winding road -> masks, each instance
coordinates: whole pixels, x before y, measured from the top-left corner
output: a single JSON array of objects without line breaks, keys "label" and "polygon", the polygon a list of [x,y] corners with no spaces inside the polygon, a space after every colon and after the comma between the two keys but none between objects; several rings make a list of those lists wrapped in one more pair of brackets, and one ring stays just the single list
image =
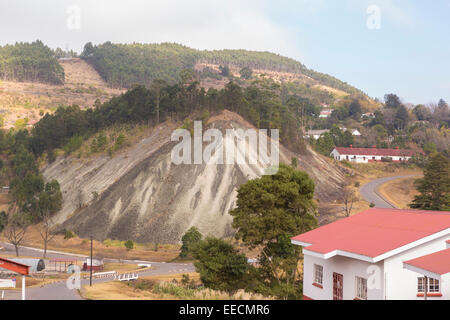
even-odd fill
[{"label": "winding road", "polygon": [[375,208],[397,208],[386,199],[378,192],[378,188],[385,183],[394,180],[411,177],[418,176],[420,175],[405,175],[403,176],[395,176],[382,178],[374,180],[368,183],[360,188],[360,193],[367,202],[375,204]]},{"label": "winding road", "polygon": [[[67,288],[66,281],[59,281],[42,287],[26,288],[26,300],[81,300],[82,298],[77,290],[71,290]],[[148,263],[152,265],[152,269],[145,271],[139,272],[139,276],[151,276],[195,272],[195,267],[189,263],[175,263],[155,262],[132,260],[121,260],[122,263],[136,264],[141,263]],[[52,251],[47,251],[47,258],[73,258],[78,259],[87,257],[83,255]],[[42,258],[42,249],[26,247],[20,247],[20,255],[25,256]],[[4,294],[4,298],[8,300],[21,300],[21,290],[5,290]],[[15,254],[14,247],[8,243],[0,242],[0,247],[3,247],[0,253]],[[101,279],[93,279],[93,283],[100,283],[114,280],[110,278],[105,278]],[[120,260],[114,259],[109,259],[105,258],[104,261],[116,263]],[[82,279],[81,286],[89,284],[89,279]],[[20,288],[20,283],[17,284]]]}]

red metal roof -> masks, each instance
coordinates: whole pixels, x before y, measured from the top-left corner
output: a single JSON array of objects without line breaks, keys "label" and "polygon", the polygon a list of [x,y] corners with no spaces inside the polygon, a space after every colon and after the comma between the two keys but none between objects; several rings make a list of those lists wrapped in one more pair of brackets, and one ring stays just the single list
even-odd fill
[{"label": "red metal roof", "polygon": [[0,268],[16,272],[20,274],[26,275],[30,274],[29,273],[30,266],[17,262],[4,258],[0,258]]},{"label": "red metal roof", "polygon": [[413,150],[397,149],[389,149],[367,148],[354,148],[336,147],[336,150],[342,155],[348,155],[383,156],[410,156],[410,157],[416,154],[421,153]]},{"label": "red metal roof", "polygon": [[306,244],[306,250],[322,254],[332,253],[333,251],[338,250],[373,258],[421,239],[436,233],[450,228],[450,212],[426,211],[413,210],[383,209],[376,208],[370,209],[350,217],[339,220],[335,222],[295,237],[291,239]]},{"label": "red metal roof", "polygon": [[405,262],[403,263],[417,268],[431,272],[441,275],[445,274],[450,273],[450,249],[445,249],[447,250],[440,251],[414,259]]}]

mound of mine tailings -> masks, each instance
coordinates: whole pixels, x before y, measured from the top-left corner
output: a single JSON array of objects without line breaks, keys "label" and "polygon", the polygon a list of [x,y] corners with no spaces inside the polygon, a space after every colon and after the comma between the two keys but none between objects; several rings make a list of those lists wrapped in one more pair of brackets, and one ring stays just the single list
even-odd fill
[{"label": "mound of mine tailings", "polygon": [[[60,183],[64,198],[63,207],[56,218],[63,227],[74,231],[81,237],[93,236],[100,241],[107,238],[124,240],[131,239],[140,242],[165,243],[175,243],[179,241],[186,230],[195,225],[203,234],[223,237],[233,235],[233,230],[231,226],[232,218],[228,213],[235,204],[238,187],[247,180],[257,178],[265,168],[257,165],[184,165],[172,164],[171,151],[178,142],[169,141],[171,135],[177,124],[165,123],[155,129],[150,135],[130,148],[121,151],[112,158],[104,155],[88,159],[80,159],[70,156],[66,158],[61,157],[45,168],[43,172],[46,179],[57,179]],[[280,162],[289,163],[294,156],[299,157],[299,167],[309,173],[316,183],[316,197],[321,200],[328,201],[338,198],[344,178],[340,170],[308,148],[304,155],[299,156],[280,146]],[[235,113],[225,111],[209,120],[208,126],[224,131],[228,129],[249,129],[251,125]],[[91,197],[94,192],[98,197]]]}]

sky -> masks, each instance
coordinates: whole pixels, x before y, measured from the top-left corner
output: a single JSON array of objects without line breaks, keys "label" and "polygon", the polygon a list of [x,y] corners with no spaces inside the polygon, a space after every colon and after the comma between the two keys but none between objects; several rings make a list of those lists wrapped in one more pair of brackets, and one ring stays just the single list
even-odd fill
[{"label": "sky", "polygon": [[110,0],[16,0],[0,2],[0,45],[39,39],[52,48],[61,47],[81,52],[84,44],[90,41],[95,44],[107,41],[125,43],[137,42],[148,43],[175,42],[199,49],[243,49],[273,52],[296,59],[312,69],[332,75],[362,90],[372,97],[382,98],[387,93],[396,93],[407,103],[417,104],[435,102],[441,98],[450,101],[450,0],[266,0]]}]

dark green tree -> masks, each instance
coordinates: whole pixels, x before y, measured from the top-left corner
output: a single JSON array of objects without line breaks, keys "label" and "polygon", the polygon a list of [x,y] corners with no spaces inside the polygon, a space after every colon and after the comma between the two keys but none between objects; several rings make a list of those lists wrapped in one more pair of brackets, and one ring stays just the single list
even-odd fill
[{"label": "dark green tree", "polygon": [[246,79],[244,80],[249,80],[252,76],[253,75],[253,71],[252,69],[248,67],[245,67],[240,70],[240,74],[241,78]]},{"label": "dark green tree", "polygon": [[8,217],[5,211],[1,211],[0,214],[0,234],[3,231],[6,226],[8,222]]},{"label": "dark green tree", "polygon": [[183,236],[181,240],[182,241],[182,245],[180,253],[180,257],[187,257],[190,252],[192,247],[196,244],[202,239],[202,235],[198,230],[196,227],[191,227]]},{"label": "dark green tree", "polygon": [[350,105],[349,108],[349,115],[355,119],[359,119],[362,113],[362,109],[359,100],[353,100]]},{"label": "dark green tree", "polygon": [[[316,206],[313,200],[315,186],[313,180],[304,172],[298,171],[289,166],[281,165],[277,174],[250,181],[240,186],[238,190],[237,207],[229,212],[233,217],[233,227],[237,230],[236,238],[241,240],[251,248],[261,247],[262,249],[259,259],[261,265],[256,275],[257,291],[267,294],[280,294],[279,298],[298,298],[300,294],[300,284],[297,273],[300,256],[300,248],[290,243],[290,237],[306,232],[317,227]],[[297,292],[293,296],[288,293]]]},{"label": "dark green tree", "polygon": [[193,257],[197,260],[194,264],[202,282],[208,288],[228,292],[230,295],[237,290],[245,288],[247,284],[248,276],[251,267],[250,267],[244,254],[239,253],[233,246],[224,240],[209,237],[204,240],[202,240],[195,245],[192,250]]},{"label": "dark green tree", "polygon": [[231,74],[230,68],[226,65],[222,66],[223,65],[219,66],[220,74],[225,77],[229,77]]}]

